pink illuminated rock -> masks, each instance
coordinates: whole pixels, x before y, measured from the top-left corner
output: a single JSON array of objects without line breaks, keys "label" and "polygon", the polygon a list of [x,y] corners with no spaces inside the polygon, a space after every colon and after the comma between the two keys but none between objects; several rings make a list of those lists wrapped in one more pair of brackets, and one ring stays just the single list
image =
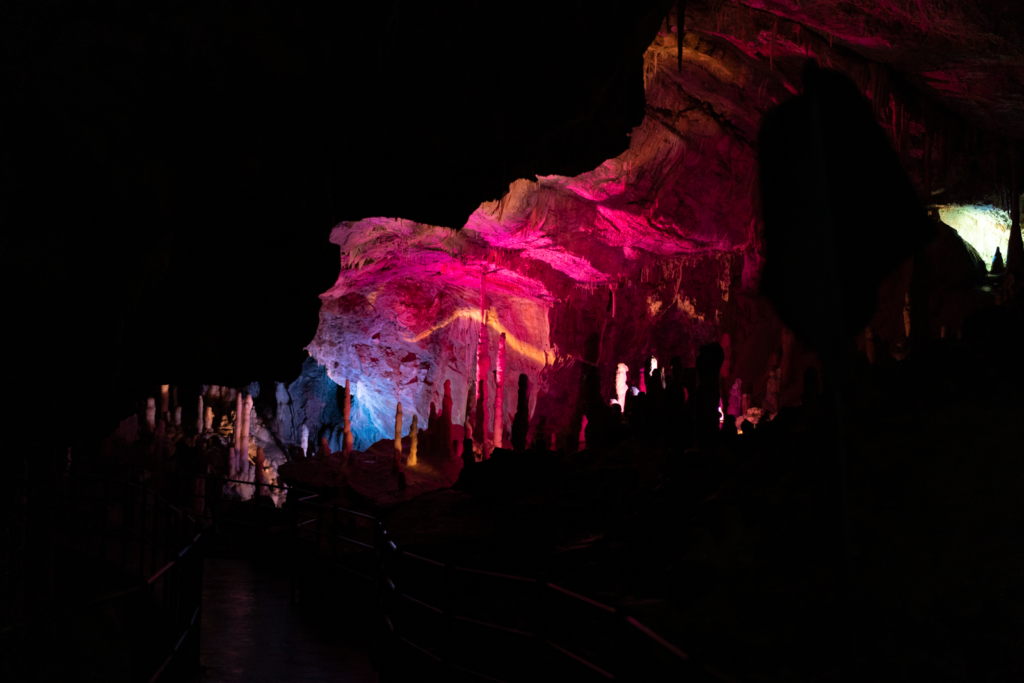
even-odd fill
[{"label": "pink illuminated rock", "polygon": [[506,363],[506,353],[505,348],[506,336],[504,332],[498,338],[498,346],[494,411],[494,421],[492,441],[494,448],[504,448],[503,435],[504,414],[503,410],[504,382]]}]

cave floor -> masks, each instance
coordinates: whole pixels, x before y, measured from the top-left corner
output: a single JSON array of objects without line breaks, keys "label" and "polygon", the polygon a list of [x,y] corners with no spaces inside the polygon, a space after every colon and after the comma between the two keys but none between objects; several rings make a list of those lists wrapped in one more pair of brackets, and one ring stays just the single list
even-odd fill
[{"label": "cave floor", "polygon": [[204,572],[201,660],[203,681],[217,682],[302,681],[312,683],[323,681],[360,683],[379,680],[370,660],[370,640],[361,630],[358,620],[341,612],[331,619],[318,614],[313,614],[290,601],[290,585],[286,574],[273,566],[245,557],[206,557]]}]

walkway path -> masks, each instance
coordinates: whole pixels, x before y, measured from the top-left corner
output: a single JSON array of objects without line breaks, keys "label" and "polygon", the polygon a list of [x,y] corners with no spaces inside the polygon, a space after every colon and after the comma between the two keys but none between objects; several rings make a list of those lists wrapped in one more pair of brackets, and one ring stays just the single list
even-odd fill
[{"label": "walkway path", "polygon": [[288,579],[271,569],[247,559],[206,558],[204,579],[201,664],[204,668],[203,682],[216,683],[247,683],[301,681],[305,683],[353,683],[376,682],[378,677],[369,660],[369,638],[358,632],[358,627],[341,619],[329,622],[305,613],[290,602]]}]

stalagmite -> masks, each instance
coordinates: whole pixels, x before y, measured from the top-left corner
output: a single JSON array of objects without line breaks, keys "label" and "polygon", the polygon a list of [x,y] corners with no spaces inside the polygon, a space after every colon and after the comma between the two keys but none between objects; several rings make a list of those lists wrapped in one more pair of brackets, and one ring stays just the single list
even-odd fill
[{"label": "stalagmite", "polygon": [[627,380],[628,366],[624,363],[618,363],[616,370],[615,378],[616,398],[619,406],[624,410],[625,407],[626,393],[628,389]]},{"label": "stalagmite", "polygon": [[773,415],[778,412],[778,398],[781,385],[781,371],[778,367],[770,371],[767,385],[767,389],[763,407],[766,412]]},{"label": "stalagmite", "polygon": [[452,443],[452,414],[453,402],[451,394],[451,381],[447,379],[444,383],[444,394],[442,400],[442,407],[436,428],[436,435],[432,437],[431,450],[435,457],[446,459],[453,457],[453,451],[449,450]]},{"label": "stalagmite", "polygon": [[529,411],[528,378],[526,374],[522,373],[519,375],[517,398],[517,408],[513,422],[511,438],[513,450],[520,451],[526,449],[529,424]]},{"label": "stalagmite", "polygon": [[504,448],[503,437],[503,387],[506,364],[505,344],[506,338],[506,333],[501,333],[498,344],[498,353],[496,375],[496,386],[494,406],[494,422],[492,440],[494,448]]},{"label": "stalagmite", "polygon": [[395,422],[394,445],[394,468],[397,469],[400,460],[402,456],[402,448],[401,437],[403,422],[403,414],[401,402],[397,403]]},{"label": "stalagmite", "polygon": [[[243,399],[240,392],[236,397],[236,405],[234,425],[234,438],[235,448],[241,451],[242,416],[243,412]],[[235,393],[233,389],[231,393]]]},{"label": "stalagmite", "polygon": [[151,433],[155,431],[156,423],[156,407],[155,398],[150,397],[147,399],[146,416],[146,424],[147,428]]},{"label": "stalagmite", "polygon": [[905,303],[903,311],[904,326],[906,338],[909,339],[911,334],[911,314],[912,308],[909,291],[905,296]]},{"label": "stalagmite", "polygon": [[414,467],[417,463],[418,439],[418,416],[414,413],[412,417],[410,429],[410,449],[407,464]]},{"label": "stalagmite", "polygon": [[328,457],[332,454],[328,441],[327,437],[321,437],[320,443],[320,447],[317,453],[318,456]]},{"label": "stalagmite", "polygon": [[639,375],[639,392],[647,393],[646,381],[647,369],[646,365],[641,368]]},{"label": "stalagmite", "polygon": [[197,414],[196,427],[197,433],[202,434],[204,431],[204,402],[202,394],[198,398],[198,410]]},{"label": "stalagmite", "polygon": [[490,367],[490,362],[487,332],[487,316],[485,286],[486,285],[485,274],[481,274],[481,318],[477,351],[476,374],[476,395],[475,399],[476,407],[476,418],[474,427],[475,440],[482,444],[486,442],[486,381]]},{"label": "stalagmite", "polygon": [[350,419],[351,409],[351,398],[350,381],[346,379],[345,386],[343,408],[343,421],[344,427],[343,438],[342,455],[347,458],[352,454],[354,445]]},{"label": "stalagmite", "polygon": [[301,426],[299,443],[302,453],[302,457],[308,457],[308,449],[309,431],[307,426],[304,424]]},{"label": "stalagmite", "polygon": [[181,420],[182,410],[181,406],[177,406],[174,410],[174,425],[181,427]]},{"label": "stalagmite", "polygon": [[258,498],[261,494],[261,487],[263,483],[265,460],[265,455],[262,447],[257,447],[256,460],[254,470],[254,475],[253,479],[255,487],[255,497]]},{"label": "stalagmite", "polygon": [[212,407],[207,406],[205,409],[205,413],[203,423],[203,432],[213,432],[214,412]]},{"label": "stalagmite", "polygon": [[251,395],[247,395],[243,404],[243,418],[241,423],[242,431],[240,442],[241,452],[248,458],[249,449],[250,425],[253,402]]},{"label": "stalagmite", "polygon": [[165,384],[160,386],[160,418],[166,420],[169,418],[169,385]]},{"label": "stalagmite", "polygon": [[727,412],[734,417],[738,417],[744,414],[743,404],[742,381],[740,378],[736,378],[730,390],[729,395]]}]

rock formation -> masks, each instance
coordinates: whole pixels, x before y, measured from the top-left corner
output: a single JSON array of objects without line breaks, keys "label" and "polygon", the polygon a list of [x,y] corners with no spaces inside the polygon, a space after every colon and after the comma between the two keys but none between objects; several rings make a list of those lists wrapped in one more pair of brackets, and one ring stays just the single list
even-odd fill
[{"label": "rock formation", "polygon": [[168,420],[170,415],[169,412],[169,385],[165,384],[160,385],[160,408],[159,415],[161,419]]},{"label": "rock formation", "polygon": [[[518,380],[517,407],[511,431],[512,450],[521,451],[526,449],[529,425],[528,378],[526,374],[521,373]],[[538,426],[538,433],[543,441],[543,426]]]},{"label": "rock formation", "polygon": [[628,389],[627,379],[628,367],[625,363],[618,363],[616,369],[615,380],[616,400],[621,409],[625,410],[626,398],[626,393]]},{"label": "rock formation", "polygon": [[450,450],[452,442],[452,410],[454,404],[451,393],[451,380],[445,380],[443,388],[442,408],[440,418],[438,422],[436,435],[432,439],[432,443],[437,443],[437,447],[434,451],[434,456],[446,459],[453,457],[454,451]]},{"label": "rock formation", "polygon": [[396,471],[402,458],[402,440],[403,414],[402,405],[399,401],[396,406],[394,433],[394,466]]},{"label": "rock formation", "polygon": [[350,382],[347,378],[345,382],[343,412],[343,420],[344,430],[342,454],[346,458],[352,454],[354,444],[351,423],[351,397]]},{"label": "rock formation", "polygon": [[411,467],[417,465],[418,453],[418,416],[413,414],[409,431],[410,439],[410,447],[407,461],[407,465]]},{"label": "rock formation", "polygon": [[146,419],[146,424],[147,430],[151,433],[155,432],[156,424],[156,407],[155,398],[149,397],[147,400],[146,413],[145,411]]},{"label": "rock formation", "polygon": [[299,446],[303,457],[308,457],[309,437],[309,431],[307,426],[303,424],[300,429]]},{"label": "rock formation", "polygon": [[492,441],[494,448],[504,448],[503,435],[504,413],[503,409],[504,387],[504,380],[506,365],[506,355],[505,351],[506,341],[506,336],[504,332],[499,335],[498,345],[497,364],[495,386],[494,421]]}]

